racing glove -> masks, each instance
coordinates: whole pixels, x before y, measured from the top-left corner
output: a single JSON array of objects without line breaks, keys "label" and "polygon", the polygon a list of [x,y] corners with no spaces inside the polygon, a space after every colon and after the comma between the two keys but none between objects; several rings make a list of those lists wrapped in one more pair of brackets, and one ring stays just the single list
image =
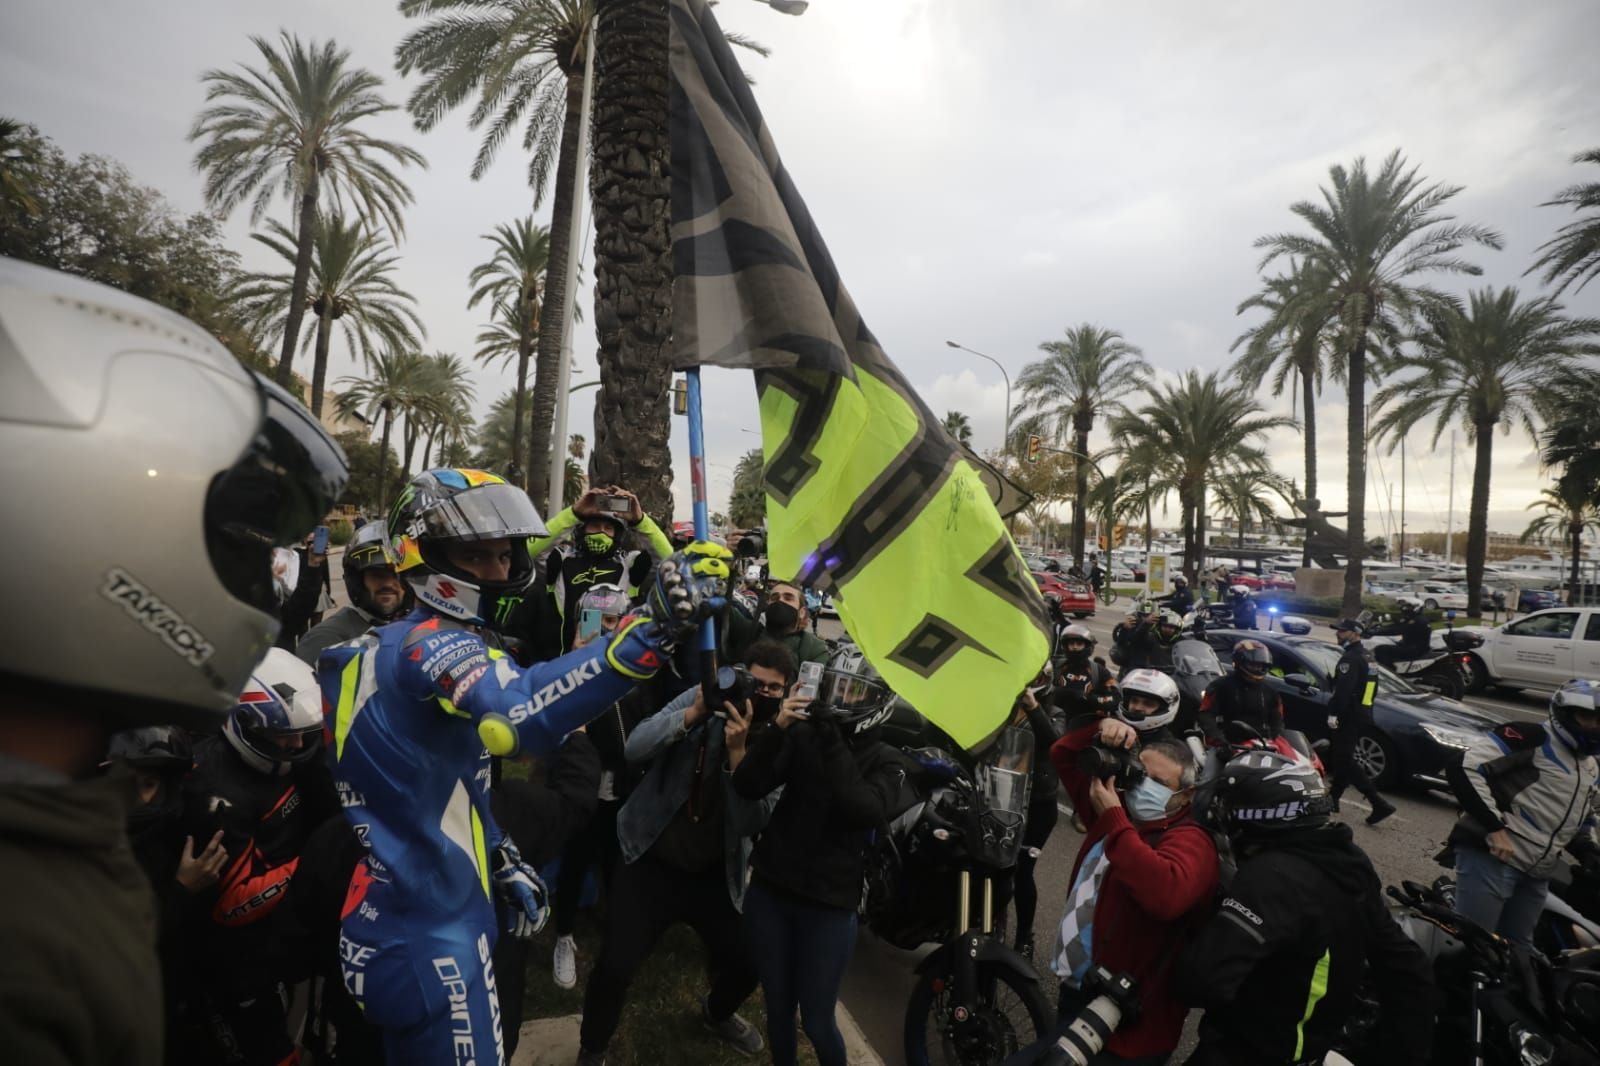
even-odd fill
[{"label": "racing glove", "polygon": [[695,542],[661,562],[655,569],[646,601],[650,616],[665,632],[669,646],[691,635],[699,624],[726,607],[730,552],[722,546],[707,542]]},{"label": "racing glove", "polygon": [[506,905],[505,932],[519,939],[528,940],[542,929],[549,916],[547,889],[537,872],[523,860],[514,844],[507,837],[492,850],[492,881],[499,896]]}]

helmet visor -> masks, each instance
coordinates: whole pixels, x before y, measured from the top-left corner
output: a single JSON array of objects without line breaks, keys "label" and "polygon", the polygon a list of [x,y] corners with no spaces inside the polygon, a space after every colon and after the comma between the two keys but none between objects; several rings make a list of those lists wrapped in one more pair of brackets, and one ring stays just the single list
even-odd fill
[{"label": "helmet visor", "polygon": [[825,670],[819,687],[818,698],[826,705],[839,711],[848,712],[868,711],[885,704],[892,696],[891,690],[879,680],[862,676],[858,674],[830,669]]},{"label": "helmet visor", "polygon": [[393,558],[389,553],[386,523],[372,520],[356,532],[345,550],[345,569],[359,571],[377,567],[393,568]]},{"label": "helmet visor", "polygon": [[423,538],[436,539],[477,540],[545,536],[547,529],[527,494],[520,489],[506,483],[489,483],[438,500],[421,514]]},{"label": "helmet visor", "polygon": [[209,489],[205,509],[206,540],[211,562],[225,588],[238,599],[272,613],[277,613],[270,567],[270,548],[300,543],[337,501],[348,479],[348,464],[341,449],[301,405],[275,384],[256,375],[264,400],[263,418],[255,436],[235,464],[214,479]]}]

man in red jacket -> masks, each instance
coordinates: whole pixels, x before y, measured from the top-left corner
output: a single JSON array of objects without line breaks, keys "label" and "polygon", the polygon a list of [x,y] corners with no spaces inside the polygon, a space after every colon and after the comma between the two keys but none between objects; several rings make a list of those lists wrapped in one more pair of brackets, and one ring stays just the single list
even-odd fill
[{"label": "man in red jacket", "polygon": [[[1110,1035],[1094,1064],[1164,1064],[1179,1042],[1187,1009],[1170,990],[1171,971],[1194,920],[1208,912],[1218,885],[1218,859],[1212,836],[1191,817],[1195,767],[1187,746],[1171,738],[1154,738],[1140,744],[1138,734],[1125,723],[1111,717],[1085,725],[1061,737],[1051,748],[1051,759],[1077,810],[1089,814],[1086,835],[1076,859],[1051,969],[1062,979],[1059,1015],[1065,1022],[1095,995],[1082,982],[1093,966],[1135,979],[1140,1007]],[[1095,742],[1106,748],[1135,750],[1145,779],[1125,787],[1087,775],[1081,767],[1082,753]]]}]

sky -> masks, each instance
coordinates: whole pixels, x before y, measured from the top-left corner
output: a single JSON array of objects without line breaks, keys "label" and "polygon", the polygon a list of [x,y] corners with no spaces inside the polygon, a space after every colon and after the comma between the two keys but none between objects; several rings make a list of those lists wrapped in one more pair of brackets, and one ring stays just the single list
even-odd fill
[{"label": "sky", "polygon": [[[1000,446],[1007,391],[994,364],[945,346],[950,339],[998,359],[1014,380],[1044,342],[1085,321],[1121,332],[1164,377],[1228,367],[1231,343],[1253,320],[1234,311],[1259,285],[1259,235],[1301,229],[1288,205],[1316,197],[1330,166],[1399,149],[1430,180],[1464,187],[1450,210],[1504,235],[1504,250],[1469,250],[1483,277],[1435,277],[1434,284],[1460,294],[1485,284],[1541,291],[1523,272],[1569,211],[1537,206],[1567,185],[1600,177],[1570,163],[1577,152],[1600,145],[1600,5],[1590,0],[1420,0],[1321,7],[1256,0],[1119,4],[1033,0],[813,0],[804,16],[785,17],[752,0],[723,0],[718,18],[772,48],[771,58],[743,58],[771,132],[866,322],[932,409],[967,413],[979,451]],[[111,155],[187,212],[204,206],[187,129],[203,103],[202,72],[255,60],[250,34],[333,38],[384,80],[388,98],[402,104],[410,88],[393,67],[394,46],[414,24],[391,3],[8,0],[0,14],[0,113],[35,123],[67,152]],[[399,284],[416,295],[431,349],[470,355],[483,315],[467,309],[467,274],[490,250],[481,236],[531,210],[524,157],[513,140],[482,182],[468,176],[479,139],[462,111],[421,135],[400,110],[373,120],[372,133],[416,146],[430,166],[407,174],[417,202],[407,213]],[[723,507],[739,454],[758,445],[755,393],[748,373],[705,371],[710,503]],[[1530,440],[1517,429],[1495,439],[1490,529],[1518,532],[1547,477]],[[1407,444],[1407,531],[1444,529],[1449,491],[1450,443],[1420,430]],[[1345,396],[1331,384],[1318,402],[1319,481],[1325,510],[1343,508]],[[1391,483],[1398,512],[1399,454],[1380,454],[1368,481],[1368,533],[1383,533]],[[583,290],[573,384],[596,380],[591,292]],[[252,268],[273,266],[242,208],[226,222],[226,238]],[[1267,441],[1279,471],[1301,476],[1301,437],[1283,430]],[[687,440],[682,418],[674,420],[677,515],[688,515]],[[1464,529],[1473,453],[1458,434],[1455,527]],[[478,367],[478,411],[512,386],[512,368]],[[569,427],[592,438],[592,389],[574,394]],[[1570,314],[1600,316],[1600,283],[1563,298]],[[330,379],[358,371],[336,342]],[[1261,391],[1268,409],[1289,414],[1289,399]],[[1113,443],[1097,428],[1092,449]]]}]

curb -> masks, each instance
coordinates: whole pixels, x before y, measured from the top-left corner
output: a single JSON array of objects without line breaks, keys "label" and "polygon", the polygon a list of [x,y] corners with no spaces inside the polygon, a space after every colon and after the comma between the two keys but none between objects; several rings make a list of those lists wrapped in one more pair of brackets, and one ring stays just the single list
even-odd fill
[{"label": "curb", "polygon": [[[509,1066],[571,1066],[577,1059],[581,1015],[571,1015],[526,1021],[520,1029],[517,1051],[511,1058]],[[836,1018],[845,1042],[848,1066],[885,1066],[884,1061],[872,1048],[849,1012],[841,1003],[836,1008]]]}]

